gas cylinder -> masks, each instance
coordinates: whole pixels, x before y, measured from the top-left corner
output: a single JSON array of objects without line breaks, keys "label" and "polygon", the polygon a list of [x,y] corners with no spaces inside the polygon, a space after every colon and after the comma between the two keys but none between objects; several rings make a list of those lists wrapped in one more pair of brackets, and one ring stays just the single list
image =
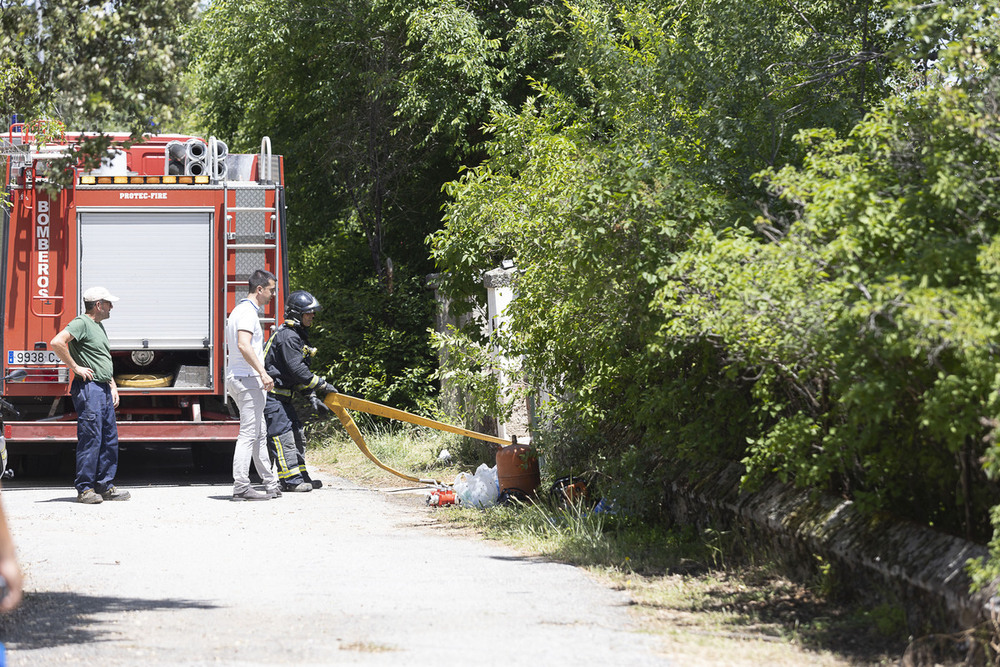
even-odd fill
[{"label": "gas cylinder", "polygon": [[540,473],[537,455],[528,445],[513,444],[502,448],[496,453],[496,461],[499,489],[501,493],[508,489],[517,489],[528,495],[534,495],[540,483]]}]

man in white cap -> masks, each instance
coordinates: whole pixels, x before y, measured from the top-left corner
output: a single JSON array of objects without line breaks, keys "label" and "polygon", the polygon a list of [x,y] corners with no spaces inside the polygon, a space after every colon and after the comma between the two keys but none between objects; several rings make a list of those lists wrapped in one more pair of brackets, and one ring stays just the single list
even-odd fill
[{"label": "man in white cap", "polygon": [[97,504],[105,500],[121,501],[130,499],[130,493],[116,488],[113,483],[117,470],[119,450],[115,410],[120,400],[114,378],[109,339],[102,323],[109,317],[114,303],[120,300],[103,287],[90,287],[83,294],[85,312],[74,319],[50,341],[51,348],[73,373],[74,377],[71,387],[71,396],[77,415],[77,445],[75,486],[78,492],[78,503]]}]

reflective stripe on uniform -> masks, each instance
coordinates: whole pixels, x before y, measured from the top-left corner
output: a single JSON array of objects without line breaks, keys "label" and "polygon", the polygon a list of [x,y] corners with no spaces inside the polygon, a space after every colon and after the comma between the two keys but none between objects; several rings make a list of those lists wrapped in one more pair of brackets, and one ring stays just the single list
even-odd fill
[{"label": "reflective stripe on uniform", "polygon": [[295,474],[295,471],[289,471],[284,454],[284,448],[283,448],[280,436],[274,436],[273,439],[275,446],[275,453],[277,461],[278,473],[279,479],[283,479],[291,476]]},{"label": "reflective stripe on uniform", "polygon": [[300,390],[308,390],[313,389],[317,387],[321,381],[321,379],[318,375],[314,374],[308,384],[298,385],[296,388]]},{"label": "reflective stripe on uniform", "polygon": [[290,326],[294,322],[290,320],[286,320],[281,326],[279,326],[274,335],[270,336],[266,345],[263,351],[263,355],[265,363],[272,344],[276,338],[276,334],[283,328]]}]

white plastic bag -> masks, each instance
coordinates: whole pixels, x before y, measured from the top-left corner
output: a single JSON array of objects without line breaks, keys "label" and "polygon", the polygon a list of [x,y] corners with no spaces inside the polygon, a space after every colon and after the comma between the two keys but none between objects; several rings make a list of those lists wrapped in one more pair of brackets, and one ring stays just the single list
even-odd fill
[{"label": "white plastic bag", "polygon": [[479,508],[489,507],[495,504],[499,494],[499,488],[496,467],[489,468],[486,464],[481,464],[474,475],[463,472],[456,476],[453,487],[462,505]]},{"label": "white plastic bag", "polygon": [[470,504],[475,507],[483,508],[495,505],[499,492],[497,481],[496,467],[491,468],[483,464],[478,468],[469,485]]},{"label": "white plastic bag", "polygon": [[465,472],[461,472],[456,477],[452,486],[461,505],[469,505],[469,484],[473,477],[473,476]]},{"label": "white plastic bag", "polygon": [[489,467],[482,463],[476,471],[476,477],[480,478],[490,487],[494,488],[493,501],[495,502],[499,494],[499,487],[497,466]]}]

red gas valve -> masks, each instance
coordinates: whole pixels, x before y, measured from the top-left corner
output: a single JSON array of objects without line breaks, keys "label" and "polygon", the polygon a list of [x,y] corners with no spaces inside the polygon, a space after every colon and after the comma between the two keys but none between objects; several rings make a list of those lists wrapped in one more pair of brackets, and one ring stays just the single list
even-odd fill
[{"label": "red gas valve", "polygon": [[451,505],[456,503],[456,495],[454,490],[433,490],[427,498],[427,504],[431,506],[438,506]]}]

